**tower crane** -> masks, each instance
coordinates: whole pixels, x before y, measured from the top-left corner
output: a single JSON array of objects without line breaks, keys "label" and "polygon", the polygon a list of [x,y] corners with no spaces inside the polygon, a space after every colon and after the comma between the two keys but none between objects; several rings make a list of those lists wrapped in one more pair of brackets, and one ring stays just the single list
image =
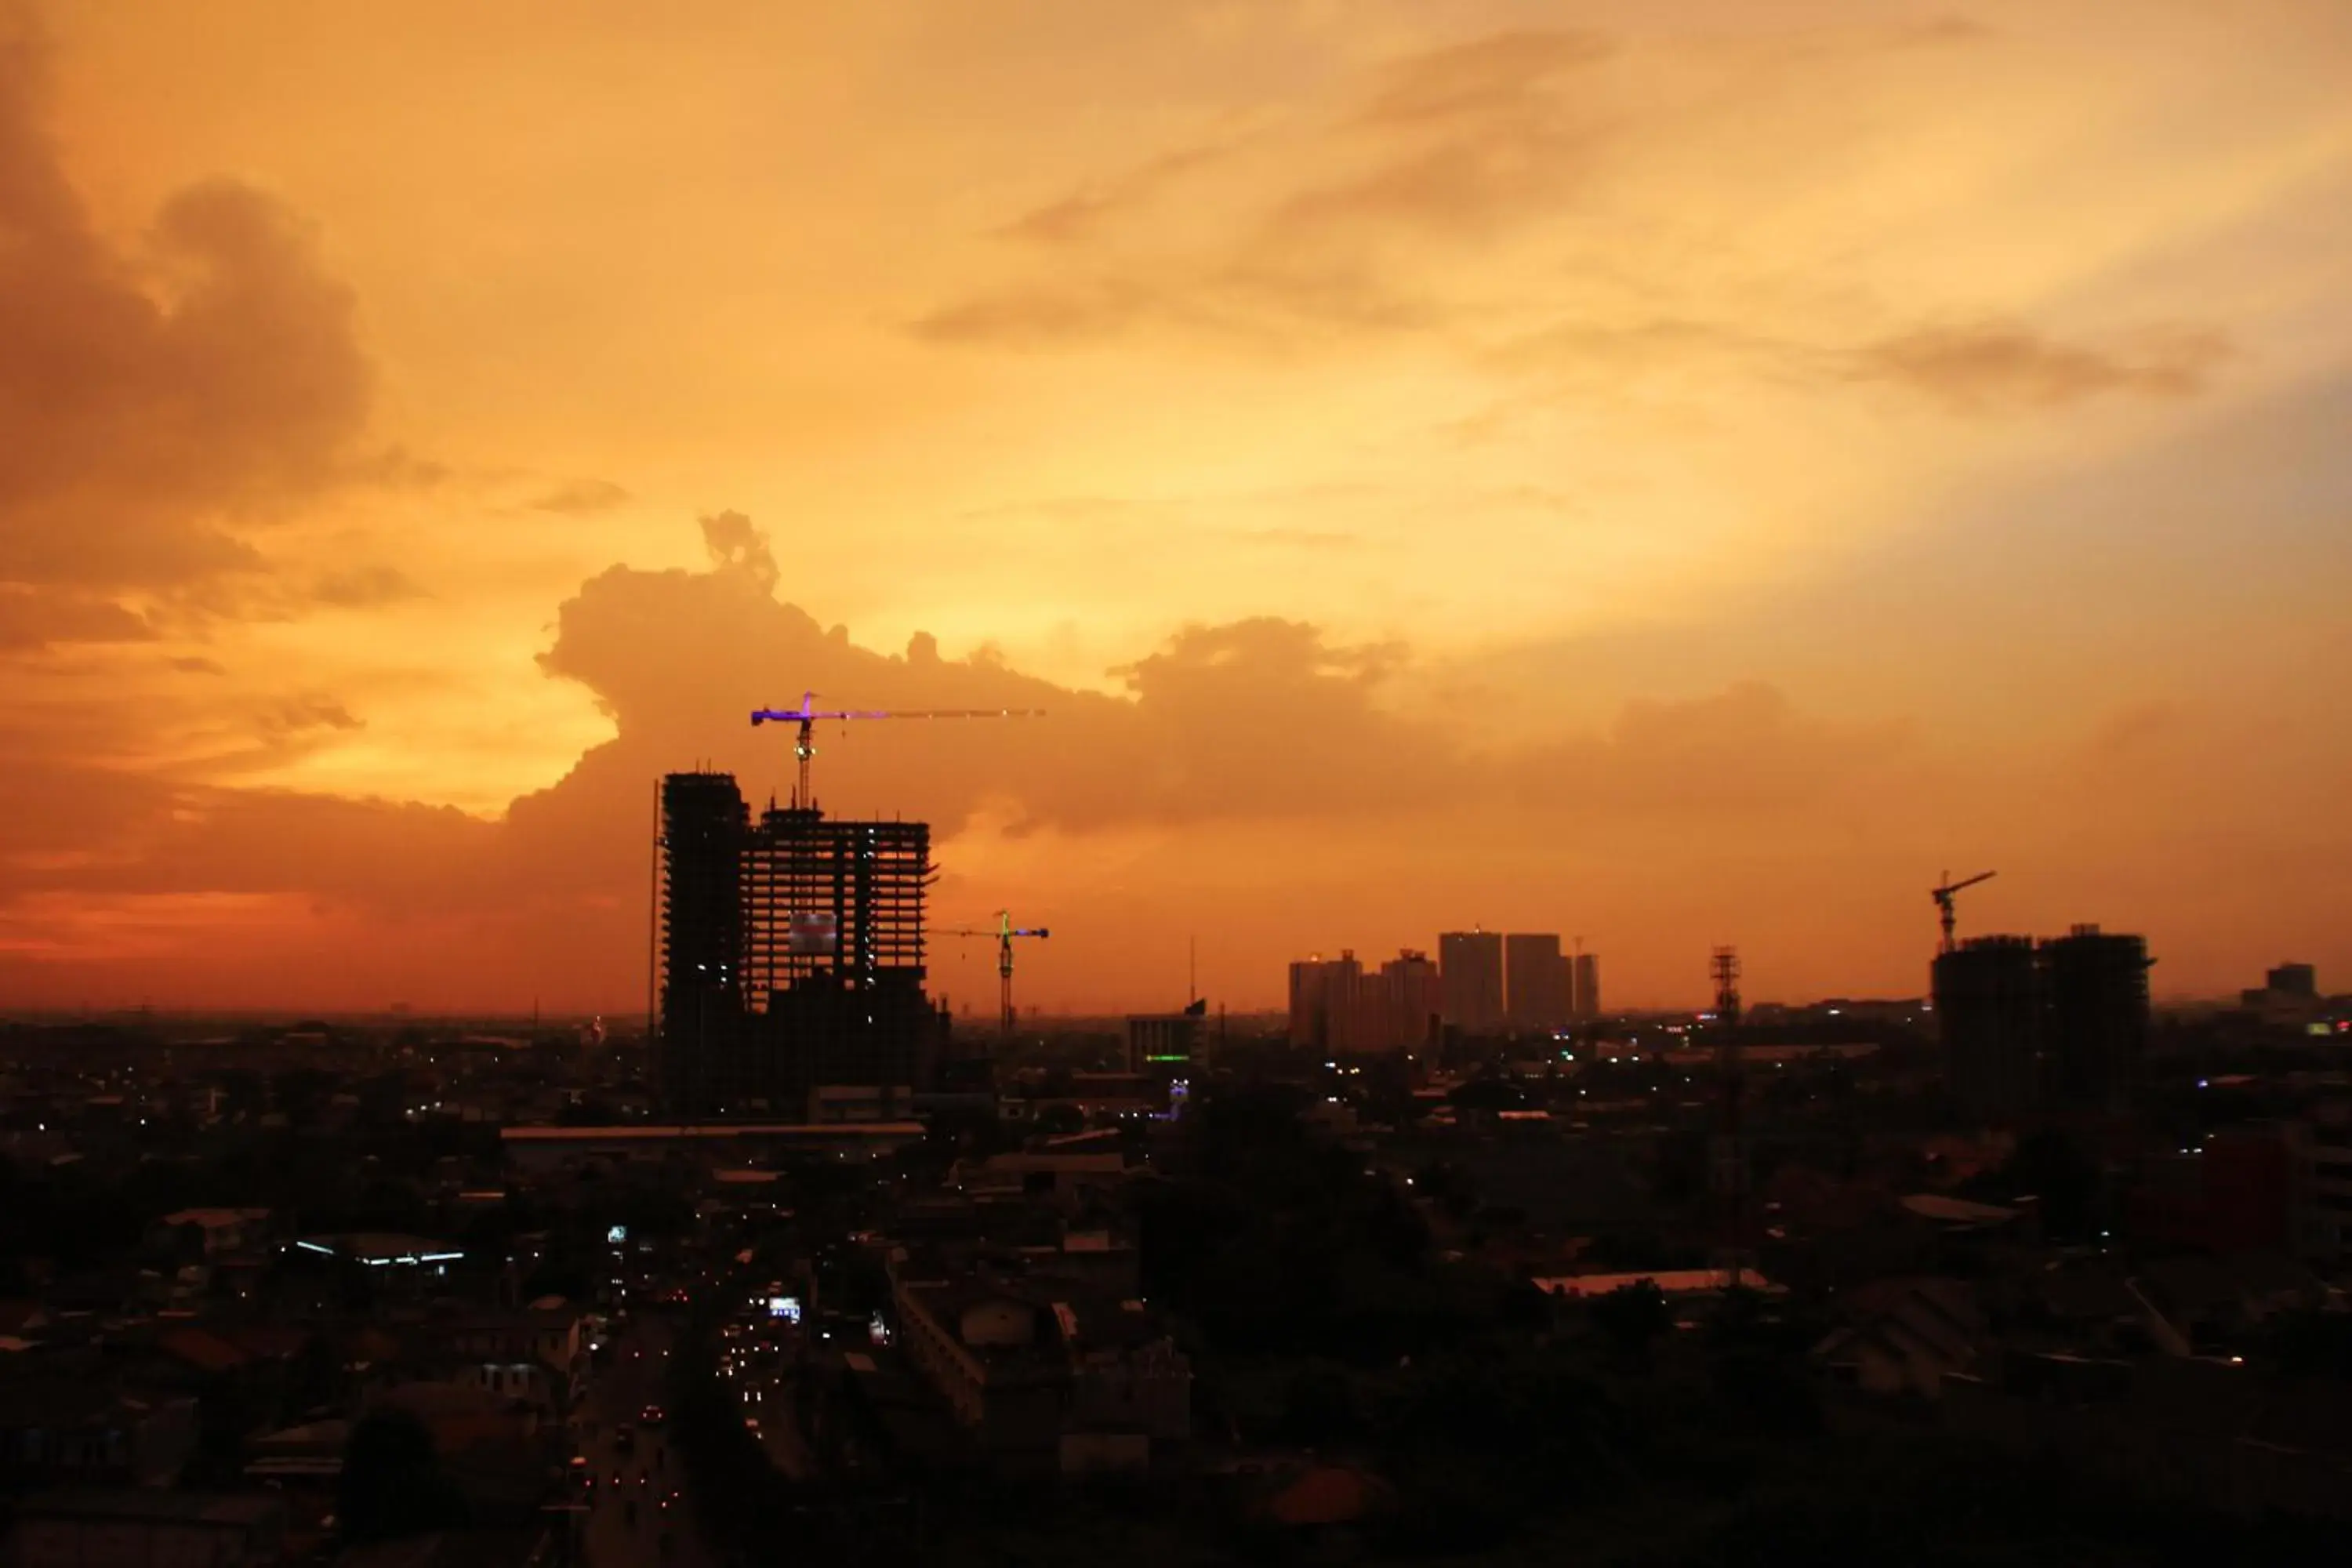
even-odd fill
[{"label": "tower crane", "polygon": [[854,721],[896,719],[1005,719],[1044,717],[1044,709],[963,709],[879,710],[820,710],[814,708],[814,692],[804,692],[803,704],[796,709],[760,709],[749,715],[753,728],[770,722],[797,724],[795,749],[797,774],[793,804],[794,809],[814,809],[810,778],[811,763],[815,752],[813,738],[814,724],[821,721]]},{"label": "tower crane", "polygon": [[1956,882],[1951,879],[1948,871],[1944,872],[1941,884],[1931,890],[1931,898],[1939,909],[1942,935],[1940,952],[1948,952],[1954,951],[1956,917],[1955,898],[1958,892],[1990,879],[1998,874],[1990,870]]},{"label": "tower crane", "polygon": [[1000,981],[1000,1026],[1003,1037],[1008,1043],[1015,1031],[1016,1018],[1013,989],[1014,939],[1047,939],[1051,933],[1047,928],[1013,928],[1008,911],[998,910],[998,924],[990,928],[954,928],[941,933],[964,938],[992,938],[997,941]]}]

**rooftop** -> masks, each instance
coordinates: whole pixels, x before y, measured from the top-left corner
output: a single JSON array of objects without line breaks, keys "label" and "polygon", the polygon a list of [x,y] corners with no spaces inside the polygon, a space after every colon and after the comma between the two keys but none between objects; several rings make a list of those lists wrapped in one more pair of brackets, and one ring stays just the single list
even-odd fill
[{"label": "rooftop", "polygon": [[[1666,1296],[1725,1291],[1731,1287],[1731,1272],[1721,1269],[1686,1269],[1566,1276],[1538,1279],[1532,1281],[1546,1293],[1580,1299],[1601,1296],[1644,1282],[1654,1283]],[[1766,1294],[1776,1293],[1783,1289],[1752,1270],[1742,1270],[1739,1277],[1742,1287]]]},{"label": "rooftop", "polygon": [[218,1524],[226,1527],[247,1527],[284,1510],[283,1499],[274,1494],[219,1494],[126,1487],[119,1489],[87,1489],[45,1494],[19,1502],[15,1510],[19,1518],[68,1519],[99,1521],[158,1521]]},{"label": "rooftop", "polygon": [[919,1139],[927,1135],[925,1126],[917,1121],[813,1123],[721,1123],[699,1125],[656,1124],[618,1124],[601,1126],[509,1126],[501,1129],[500,1138],[508,1142],[545,1143],[642,1141],[724,1140],[763,1135],[819,1140],[849,1137]]}]

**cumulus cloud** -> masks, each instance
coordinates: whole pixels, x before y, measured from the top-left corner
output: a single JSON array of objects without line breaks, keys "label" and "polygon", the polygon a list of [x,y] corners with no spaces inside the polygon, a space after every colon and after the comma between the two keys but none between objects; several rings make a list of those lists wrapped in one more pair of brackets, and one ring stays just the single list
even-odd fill
[{"label": "cumulus cloud", "polygon": [[[0,29],[0,582],[19,596],[9,616],[20,628],[38,618],[44,640],[118,640],[136,633],[137,619],[108,605],[115,594],[187,592],[263,565],[247,531],[281,516],[331,483],[369,410],[373,374],[358,342],[352,293],[323,268],[307,228],[270,195],[232,181],[204,182],[169,197],[137,250],[119,253],[96,234],[43,126],[44,55],[38,37],[24,26]],[[28,609],[26,595],[54,596],[47,608]]]},{"label": "cumulus cloud", "polygon": [[754,526],[750,518],[740,512],[730,510],[701,518],[699,524],[707,551],[713,563],[728,572],[740,575],[764,593],[772,589],[779,574],[767,533]]},{"label": "cumulus cloud", "polygon": [[[237,918],[263,923],[231,945],[328,962],[355,943],[370,984],[430,989],[462,973],[492,986],[544,975],[551,993],[625,995],[642,972],[652,792],[663,772],[703,764],[736,773],[756,803],[791,777],[791,735],[748,725],[751,707],[793,701],[803,689],[854,709],[1045,709],[1042,720],[841,723],[819,728],[817,798],[836,816],[901,815],[931,822],[961,865],[971,829],[1007,847],[1042,840],[1066,877],[1079,878],[1102,846],[1160,834],[1197,873],[1239,845],[1286,844],[1347,868],[1349,885],[1431,886],[1431,846],[1486,857],[1485,876],[1573,874],[1627,900],[1663,877],[1692,879],[1693,899],[1830,897],[1853,876],[1906,888],[1956,826],[1956,792],[1907,723],[1830,720],[1760,681],[1630,703],[1592,731],[1477,740],[1434,710],[1404,710],[1394,690],[1414,666],[1407,647],[1339,641],[1313,625],[1271,617],[1185,627],[1113,675],[1116,693],[1071,689],[1026,674],[985,651],[950,658],[925,633],[893,655],[776,596],[772,552],[750,517],[720,511],[703,521],[712,563],[702,571],[605,570],[562,604],[541,668],[594,696],[615,729],[554,784],[515,800],[501,822],[440,809],[206,784],[56,761],[83,743],[66,736],[0,774],[0,976],[25,992],[58,983],[43,966],[87,961],[105,944],[39,949],[63,911],[124,900],[248,899]],[[358,728],[362,719],[330,693],[297,692],[254,716],[264,763]],[[2113,784],[2071,803],[2045,830],[2056,843],[2113,809]],[[2129,714],[2093,749],[2139,752],[2151,721]],[[166,933],[174,952],[199,952],[208,926],[194,919]],[[1747,846],[1731,863],[1711,864],[1725,844]],[[127,903],[110,921],[146,920]]]}]

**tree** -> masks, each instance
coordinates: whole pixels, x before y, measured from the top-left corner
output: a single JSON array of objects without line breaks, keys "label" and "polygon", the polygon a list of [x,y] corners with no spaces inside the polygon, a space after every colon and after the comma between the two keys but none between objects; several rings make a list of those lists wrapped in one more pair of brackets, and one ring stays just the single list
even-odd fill
[{"label": "tree", "polygon": [[2053,1239],[2084,1238],[2092,1230],[2101,1194],[2102,1178],[2098,1166],[2074,1139],[2062,1131],[2047,1130],[2027,1134],[1993,1180],[2000,1196],[2013,1199],[2029,1195],[2038,1198],[2044,1232]]},{"label": "tree", "polygon": [[355,1425],[347,1444],[338,1495],[338,1511],[344,1538],[354,1542],[392,1540],[448,1527],[463,1521],[463,1501],[440,1465],[430,1433],[413,1414],[387,1407],[370,1413]]},{"label": "tree", "polygon": [[1591,1322],[1623,1357],[1635,1363],[1647,1363],[1652,1345],[1672,1324],[1672,1310],[1662,1289],[1654,1280],[1644,1279],[1614,1289],[1592,1301],[1589,1310]]},{"label": "tree", "polygon": [[280,1419],[294,1424],[319,1409],[340,1406],[349,1388],[343,1356],[326,1335],[313,1334],[288,1362],[284,1377]]}]

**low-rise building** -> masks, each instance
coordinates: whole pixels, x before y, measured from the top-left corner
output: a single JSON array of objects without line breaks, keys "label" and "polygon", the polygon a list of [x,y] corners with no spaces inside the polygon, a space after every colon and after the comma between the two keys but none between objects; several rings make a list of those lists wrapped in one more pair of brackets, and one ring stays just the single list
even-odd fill
[{"label": "low-rise building", "polygon": [[241,1568],[277,1562],[285,1535],[287,1511],[284,1500],[273,1494],[227,1495],[124,1488],[59,1492],[29,1499],[16,1506],[6,1554],[9,1568]]},{"label": "low-rise building", "polygon": [[900,1350],[946,1401],[960,1423],[995,1462],[1024,1469],[1126,1468],[1148,1463],[1152,1444],[1182,1440],[1190,1435],[1191,1368],[1158,1318],[1138,1299],[1120,1300],[1070,1279],[983,1273],[947,1279],[901,1253],[891,1259]]},{"label": "low-rise building", "polygon": [[2352,1257],[2352,1101],[2334,1100],[2316,1105],[2308,1116],[2285,1127],[2292,1195],[2292,1243],[2296,1253],[2314,1263],[2339,1267]]}]

